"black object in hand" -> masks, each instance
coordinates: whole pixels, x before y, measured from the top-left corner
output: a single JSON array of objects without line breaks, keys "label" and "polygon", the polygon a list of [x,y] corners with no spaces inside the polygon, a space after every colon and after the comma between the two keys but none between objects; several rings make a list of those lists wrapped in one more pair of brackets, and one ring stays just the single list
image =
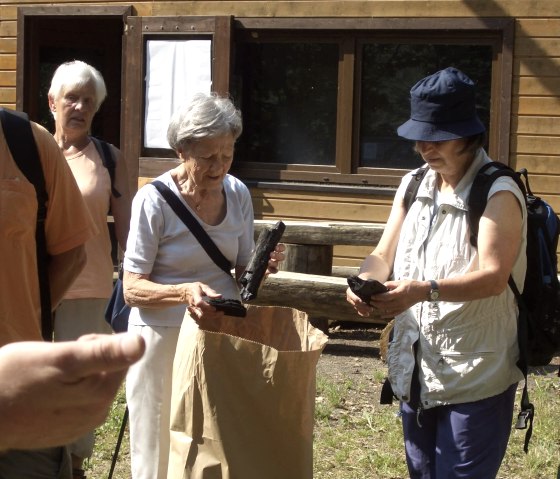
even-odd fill
[{"label": "black object in hand", "polygon": [[241,276],[239,281],[242,286],[240,293],[242,300],[246,302],[256,298],[258,289],[265,275],[270,257],[270,253],[273,251],[280,240],[285,229],[285,225],[282,221],[278,221],[272,228],[265,228],[260,234],[257,240],[254,252],[245,271]]},{"label": "black object in hand", "polygon": [[216,299],[205,299],[209,304],[214,307],[219,311],[223,311],[226,315],[238,317],[246,317],[247,312],[245,308],[240,301],[232,299],[227,299],[220,298]]},{"label": "black object in hand", "polygon": [[387,292],[388,288],[380,282],[376,280],[371,279],[365,280],[356,276],[351,276],[347,278],[348,284],[353,293],[357,295],[363,302],[369,304],[372,295]]}]

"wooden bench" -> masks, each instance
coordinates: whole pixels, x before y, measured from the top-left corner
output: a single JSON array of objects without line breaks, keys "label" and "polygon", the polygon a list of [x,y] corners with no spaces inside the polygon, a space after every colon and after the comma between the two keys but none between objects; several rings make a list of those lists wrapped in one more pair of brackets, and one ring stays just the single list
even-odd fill
[{"label": "wooden bench", "polygon": [[[252,304],[293,307],[308,313],[312,321],[324,324],[325,321],[355,321],[385,325],[387,320],[374,316],[368,318],[360,317],[346,300],[346,291],[347,287],[346,276],[352,272],[356,272],[358,268],[339,268],[341,276],[333,275],[333,245],[365,245],[373,247],[379,241],[385,225],[369,223],[285,221],[286,229],[281,240],[286,246],[286,259],[281,265],[281,270],[275,275],[270,275],[264,282]],[[275,225],[276,220],[255,220],[255,238],[267,226]]]}]

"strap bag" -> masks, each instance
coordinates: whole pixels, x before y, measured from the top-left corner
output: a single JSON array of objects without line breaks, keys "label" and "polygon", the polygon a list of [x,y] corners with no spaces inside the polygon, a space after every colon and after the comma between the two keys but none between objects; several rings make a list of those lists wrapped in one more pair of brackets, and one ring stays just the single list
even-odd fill
[{"label": "strap bag", "polygon": [[221,252],[200,224],[184,205],[171,189],[157,179],[151,183],[156,188],[176,214],[183,222],[200,243],[209,256],[219,268],[223,270],[230,277],[232,267],[229,261]]},{"label": "strap bag", "polygon": [[[231,271],[232,267],[228,259],[224,256],[204,229],[196,219],[184,205],[171,189],[161,182],[157,180],[151,183],[161,194],[175,213],[183,222],[199,242],[208,255],[220,269],[222,269],[228,276],[232,277]],[[220,299],[208,299],[207,301],[218,310],[224,311],[224,313],[231,316],[242,317],[246,317],[246,309],[239,300],[218,298]]]},{"label": "strap bag", "polygon": [[208,324],[198,325],[191,320],[183,320],[174,361],[168,479],[202,479],[210,477],[225,479],[313,479],[313,431],[316,388],[316,365],[328,338],[324,333],[310,324],[306,313],[291,308],[250,305],[242,322],[226,315]]},{"label": "strap bag", "polygon": [[126,332],[128,328],[128,321],[131,308],[126,304],[124,299],[123,276],[123,272],[122,265],[120,265],[118,277],[115,282],[112,293],[105,310],[105,320],[115,332]]}]

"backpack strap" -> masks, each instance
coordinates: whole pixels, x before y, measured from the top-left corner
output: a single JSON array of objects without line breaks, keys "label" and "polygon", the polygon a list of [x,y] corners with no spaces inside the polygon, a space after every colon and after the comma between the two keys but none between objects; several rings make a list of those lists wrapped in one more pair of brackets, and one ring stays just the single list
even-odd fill
[{"label": "backpack strap", "polygon": [[524,377],[524,387],[521,395],[520,408],[515,427],[517,429],[527,429],[524,441],[524,452],[527,453],[530,439],[532,435],[534,412],[534,406],[529,399],[527,383],[528,369],[528,348],[529,326],[529,312],[525,302],[514,281],[510,274],[508,283],[516,298],[519,310],[517,325],[517,330],[519,353],[519,358],[516,364],[521,371]]},{"label": "backpack strap", "polygon": [[[524,197],[530,189],[526,188],[520,176],[524,173],[517,173],[508,166],[498,162],[491,162],[482,166],[475,176],[468,200],[468,222],[471,232],[470,241],[472,245],[476,247],[480,219],[486,207],[489,190],[496,179],[502,176],[508,176],[515,180]],[[532,435],[532,429],[534,414],[534,405],[530,402],[527,387],[528,365],[528,316],[529,312],[524,300],[513,279],[510,274],[508,281],[509,286],[515,296],[518,306],[517,334],[519,351],[519,358],[516,364],[524,376],[524,385],[521,397],[520,410],[515,427],[519,429],[527,429],[524,441],[524,450],[527,454],[530,439]]]},{"label": "backpack strap", "polygon": [[413,175],[405,191],[404,196],[404,203],[407,213],[416,199],[418,190],[422,181],[426,174],[429,169],[429,165],[425,165],[417,170]]},{"label": "backpack strap", "polygon": [[89,137],[93,142],[102,160],[103,165],[108,171],[110,176],[111,186],[111,191],[113,196],[117,198],[121,196],[120,192],[114,187],[115,177],[115,173],[116,163],[108,143],[102,140],[92,136]]},{"label": "backpack strap", "polygon": [[496,179],[502,176],[510,176],[517,184],[524,196],[526,195],[526,191],[525,186],[517,173],[505,164],[498,162],[491,162],[482,166],[477,173],[473,182],[468,199],[468,222],[471,232],[470,241],[473,246],[477,247],[477,239],[480,219],[486,207],[489,190]]},{"label": "backpack strap", "polygon": [[41,318],[42,336],[45,341],[52,341],[53,325],[48,269],[48,255],[46,245],[45,224],[48,198],[42,166],[30,123],[27,114],[0,108],[0,119],[8,147],[16,164],[25,176],[34,186],[36,192],[38,207],[36,222],[36,251],[41,310]]}]

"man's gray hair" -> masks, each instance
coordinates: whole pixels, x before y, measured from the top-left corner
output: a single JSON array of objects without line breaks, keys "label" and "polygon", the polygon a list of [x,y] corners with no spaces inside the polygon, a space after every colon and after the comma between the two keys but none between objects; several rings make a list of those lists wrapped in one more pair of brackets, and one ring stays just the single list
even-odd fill
[{"label": "man's gray hair", "polygon": [[60,65],[54,73],[48,95],[56,101],[66,91],[74,88],[81,87],[90,82],[94,84],[95,93],[96,111],[98,111],[100,106],[107,96],[107,89],[103,78],[100,72],[92,66],[82,61],[74,60],[75,61],[66,62]]},{"label": "man's gray hair", "polygon": [[231,134],[235,141],[242,133],[242,122],[241,113],[229,98],[220,96],[216,93],[197,93],[191,97],[189,101],[173,114],[167,132],[167,138],[170,145],[175,151],[201,139]]}]

